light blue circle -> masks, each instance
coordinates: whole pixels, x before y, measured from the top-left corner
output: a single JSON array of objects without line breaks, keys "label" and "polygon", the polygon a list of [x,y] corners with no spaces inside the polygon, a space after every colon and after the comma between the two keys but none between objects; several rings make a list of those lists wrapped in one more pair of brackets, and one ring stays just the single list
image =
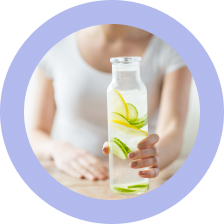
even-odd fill
[{"label": "light blue circle", "polygon": [[[100,223],[126,223],[148,218],[166,210],[181,200],[197,185],[208,169],[216,153],[220,140],[223,124],[223,101],[220,83],[214,67],[205,50],[193,35],[179,23],[164,13],[144,5],[123,1],[99,1],[77,6],[63,12],[50,19],[35,31],[25,42],[16,55],[10,67],[6,77],[2,93],[1,110],[2,131],[6,147],[11,160],[20,175],[33,192],[54,208],[69,215],[83,220]],[[149,193],[131,199],[110,201],[90,198],[74,192],[63,186],[47,173],[38,161],[32,150],[28,141],[24,123],[24,101],[27,87],[32,74],[37,65],[47,51],[63,38],[81,29],[100,24],[121,24],[133,26],[149,31],[162,39],[175,49],[187,64],[196,82],[200,100],[200,124],[197,138],[192,151],[183,165],[176,174],[162,185]]]}]

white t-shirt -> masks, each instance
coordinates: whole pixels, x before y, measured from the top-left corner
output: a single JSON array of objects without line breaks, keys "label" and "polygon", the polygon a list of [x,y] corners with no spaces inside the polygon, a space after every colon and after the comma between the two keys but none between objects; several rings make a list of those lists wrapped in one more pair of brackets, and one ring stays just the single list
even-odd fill
[{"label": "white t-shirt", "polygon": [[[57,108],[58,125],[57,127],[60,140],[68,142],[77,147],[82,148],[97,156],[102,155],[102,145],[108,139],[107,120],[107,88],[110,83],[112,78],[111,74],[99,71],[90,66],[82,57],[79,51],[77,43],[77,34],[73,33],[62,40],[49,50],[39,64],[39,66],[45,73],[48,78],[53,79],[53,83],[55,95],[55,100]],[[145,51],[141,65],[141,78],[147,88],[148,100],[148,116],[149,134],[155,131],[159,108],[163,76],[168,74],[186,65],[179,55],[167,44],[158,37],[153,36],[148,45]]]}]

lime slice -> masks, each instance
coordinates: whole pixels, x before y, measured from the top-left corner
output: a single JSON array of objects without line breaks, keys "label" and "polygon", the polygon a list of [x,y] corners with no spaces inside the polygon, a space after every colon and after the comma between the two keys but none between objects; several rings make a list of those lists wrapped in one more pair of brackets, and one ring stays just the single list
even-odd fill
[{"label": "lime slice", "polygon": [[115,89],[113,89],[112,95],[112,99],[110,101],[110,105],[112,106],[111,111],[118,113],[122,115],[127,119],[128,119],[128,108],[126,103],[121,94]]},{"label": "lime slice", "polygon": [[136,190],[126,189],[127,188],[114,187],[114,190],[121,193],[129,193],[136,192]]},{"label": "lime slice", "polygon": [[147,188],[148,191],[149,187],[149,184],[147,183],[145,184],[141,184],[133,185],[126,187],[129,189],[136,189],[143,188]]},{"label": "lime slice", "polygon": [[129,121],[130,125],[134,126],[134,127],[139,129],[145,126],[146,124],[147,126],[148,121],[147,114],[145,114],[145,116],[139,119],[137,119],[133,121]]},{"label": "lime slice", "polygon": [[109,120],[115,120],[123,122],[129,124],[128,120],[122,115],[118,113],[114,112],[111,112],[109,115]]},{"label": "lime slice", "polygon": [[122,141],[117,138],[112,138],[110,141],[109,148],[110,146],[110,151],[116,156],[119,158],[124,160],[127,159],[128,153],[132,152],[131,151],[126,145],[126,144],[122,142]]},{"label": "lime slice", "polygon": [[135,106],[131,104],[127,103],[128,111],[128,118],[129,116],[128,120],[130,121],[133,121],[137,119],[138,117],[138,112]]},{"label": "lime slice", "polygon": [[120,121],[111,119],[110,121],[109,119],[109,123],[111,127],[117,131],[127,134],[133,135],[135,136],[139,136],[144,138],[148,136],[148,133],[146,131],[140,130],[137,128],[129,124],[128,124],[125,122]]}]

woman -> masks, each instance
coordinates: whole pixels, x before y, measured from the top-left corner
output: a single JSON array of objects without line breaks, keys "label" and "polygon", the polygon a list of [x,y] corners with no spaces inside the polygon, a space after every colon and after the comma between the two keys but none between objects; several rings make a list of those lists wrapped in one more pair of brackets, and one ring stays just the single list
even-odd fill
[{"label": "woman", "polygon": [[[32,128],[29,138],[34,152],[38,155],[53,159],[57,168],[74,177],[95,180],[99,179],[103,180],[109,177],[106,168],[97,157],[102,154],[101,148],[104,141],[103,152],[109,154],[107,138],[106,90],[111,80],[111,69],[110,58],[121,56],[143,56],[141,67],[141,77],[147,88],[148,94],[148,113],[149,133],[157,133],[150,135],[138,144],[138,151],[129,153],[129,158],[133,160],[129,167],[134,168],[150,167],[148,171],[138,172],[142,178],[152,178],[157,176],[160,170],[164,168],[177,158],[180,151],[183,139],[183,132],[187,113],[191,74],[181,58],[170,46],[157,37],[143,30],[133,27],[120,25],[109,24],[91,27],[82,30],[67,37],[54,46],[41,61],[38,67],[38,82],[39,90],[35,101],[36,105]],[[60,140],[53,140],[50,135],[56,111],[57,111]]]}]

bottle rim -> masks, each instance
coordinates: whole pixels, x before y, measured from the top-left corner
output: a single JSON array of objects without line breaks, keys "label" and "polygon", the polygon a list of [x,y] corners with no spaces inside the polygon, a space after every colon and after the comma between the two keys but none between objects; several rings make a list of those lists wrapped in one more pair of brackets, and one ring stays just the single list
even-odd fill
[{"label": "bottle rim", "polygon": [[113,64],[125,64],[140,63],[142,61],[142,57],[138,56],[135,56],[131,57],[114,57],[110,59],[110,62]]}]

